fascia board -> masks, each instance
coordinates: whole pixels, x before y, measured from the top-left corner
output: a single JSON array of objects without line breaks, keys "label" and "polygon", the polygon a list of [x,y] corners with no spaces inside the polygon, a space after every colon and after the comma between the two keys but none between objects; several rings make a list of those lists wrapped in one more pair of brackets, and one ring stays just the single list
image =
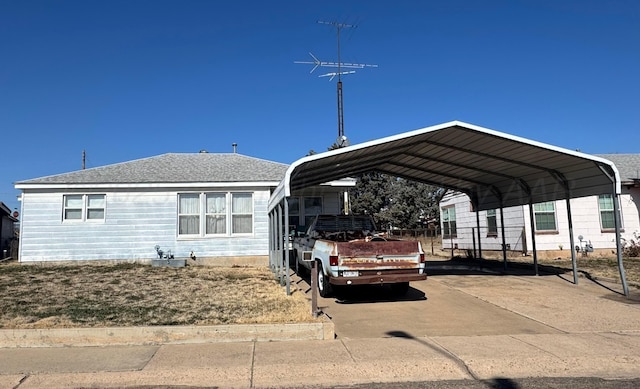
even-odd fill
[{"label": "fascia board", "polygon": [[167,183],[139,183],[105,184],[90,184],[92,183],[83,184],[16,184],[14,188],[23,190],[44,189],[125,189],[129,188],[134,189],[142,189],[147,188],[151,189],[166,188],[215,188],[258,187],[274,187],[278,185],[279,181],[262,181],[258,182],[213,182]]}]

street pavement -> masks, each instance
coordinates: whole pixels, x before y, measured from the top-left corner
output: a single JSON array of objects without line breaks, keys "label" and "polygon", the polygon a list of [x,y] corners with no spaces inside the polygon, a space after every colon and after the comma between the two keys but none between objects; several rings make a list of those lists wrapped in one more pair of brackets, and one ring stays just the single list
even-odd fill
[{"label": "street pavement", "polygon": [[[344,292],[331,299],[319,298],[319,306],[335,324],[335,340],[223,341],[198,343],[125,345],[92,347],[0,347],[0,388],[218,387],[223,388],[255,388],[372,386],[406,388],[430,386],[439,387],[544,387],[544,379],[551,377],[570,386],[575,382],[594,387],[634,387],[640,380],[640,296],[635,288],[629,299],[616,292],[620,285],[610,284],[599,285],[582,277],[578,286],[570,283],[571,276],[559,275],[496,274],[437,272],[424,282],[413,283],[408,296],[398,299],[390,298],[383,288]],[[309,294],[308,284],[294,277],[294,284]]]}]

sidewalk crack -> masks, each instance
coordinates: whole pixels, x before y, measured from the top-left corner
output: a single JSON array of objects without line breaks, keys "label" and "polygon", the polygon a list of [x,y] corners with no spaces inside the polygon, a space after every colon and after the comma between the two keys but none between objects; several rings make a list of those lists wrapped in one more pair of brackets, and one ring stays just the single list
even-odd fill
[{"label": "sidewalk crack", "polygon": [[343,339],[340,339],[340,341],[343,346],[347,352],[349,356],[353,362],[356,362],[356,360],[353,355],[349,349],[346,344],[345,344]]},{"label": "sidewalk crack", "polygon": [[30,374],[26,374],[20,379],[17,385],[12,388],[12,389],[16,389],[20,387],[30,376]]},{"label": "sidewalk crack", "polygon": [[256,345],[256,341],[255,341],[253,342],[252,342],[251,363],[250,371],[249,384],[249,388],[254,388],[254,377],[255,357]]}]

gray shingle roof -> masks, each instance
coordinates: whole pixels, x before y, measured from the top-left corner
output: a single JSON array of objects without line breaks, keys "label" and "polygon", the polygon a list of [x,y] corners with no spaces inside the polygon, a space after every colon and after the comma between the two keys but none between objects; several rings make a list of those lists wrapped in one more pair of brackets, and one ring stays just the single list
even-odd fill
[{"label": "gray shingle roof", "polygon": [[288,165],[233,153],[169,153],[157,156],[62,174],[43,177],[18,182],[15,184],[106,184],[151,183],[185,183],[238,182],[279,181],[283,179]]},{"label": "gray shingle roof", "polygon": [[640,154],[598,154],[595,156],[601,157],[607,159],[615,164],[620,174],[621,182],[627,182],[632,181],[640,179]]}]

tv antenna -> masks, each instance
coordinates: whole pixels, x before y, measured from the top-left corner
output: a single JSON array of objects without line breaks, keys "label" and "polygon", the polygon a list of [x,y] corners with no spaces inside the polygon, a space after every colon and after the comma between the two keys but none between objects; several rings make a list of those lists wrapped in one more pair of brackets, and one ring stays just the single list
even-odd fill
[{"label": "tv antenna", "polygon": [[[336,143],[339,147],[347,147],[349,143],[344,133],[343,98],[343,90],[341,78],[342,75],[353,74],[357,71],[353,69],[360,69],[378,66],[373,64],[351,63],[345,63],[341,62],[340,32],[344,28],[356,28],[356,25],[334,22],[322,21],[318,21],[317,24],[323,24],[332,26],[336,28],[337,42],[337,62],[333,62],[323,61],[319,59],[310,52],[308,53],[314,61],[294,61],[294,63],[314,65],[310,72],[311,74],[319,67],[336,68],[336,71],[332,71],[324,74],[319,75],[319,77],[329,77],[330,82],[336,77],[338,78],[337,85],[338,127],[338,137]],[[345,68],[351,70],[342,70]]]}]

